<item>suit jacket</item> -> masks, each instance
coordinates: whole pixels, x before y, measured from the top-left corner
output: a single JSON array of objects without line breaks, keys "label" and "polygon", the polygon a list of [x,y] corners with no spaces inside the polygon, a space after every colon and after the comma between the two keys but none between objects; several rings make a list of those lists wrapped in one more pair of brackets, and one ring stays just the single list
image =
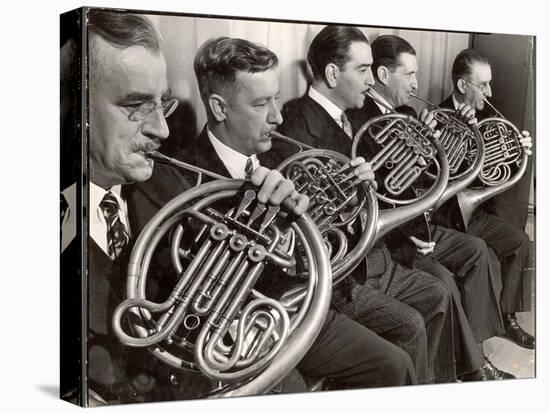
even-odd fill
[{"label": "suit jacket", "polygon": [[[402,264],[412,268],[416,254],[416,246],[408,237],[413,236],[425,241],[429,239],[429,230],[427,224],[423,215],[422,215],[395,229],[389,233],[384,237],[384,241],[392,253],[392,257]],[[371,119],[382,114],[382,112],[374,100],[367,96],[363,107],[359,109],[353,109],[348,111],[348,117],[354,128],[358,129]],[[372,141],[363,139],[358,149],[358,155],[365,154],[367,159],[371,158],[380,150],[379,146]],[[417,118],[416,112],[412,107],[406,106],[396,108],[397,112]],[[383,184],[384,174],[377,174],[377,181],[379,190],[383,188]],[[408,199],[416,197],[412,189],[405,193]],[[393,206],[380,202],[386,208],[392,208]]]},{"label": "suit jacket", "polygon": [[[436,211],[432,214],[431,219],[434,224],[440,225],[464,232],[467,229],[463,219],[457,196],[453,196]],[[487,213],[495,214],[496,212],[495,199],[493,198],[484,203],[475,210],[478,212],[483,211]],[[455,109],[452,94],[442,102],[438,105],[443,108]],[[485,110],[477,114],[479,120],[491,115],[490,111]],[[474,180],[474,185],[477,183]]]},{"label": "suit jacket", "polygon": [[315,148],[333,150],[349,156],[351,152],[351,148],[352,140],[326,111],[326,110],[306,94],[302,97],[298,99],[292,100],[285,104],[282,111],[283,118],[283,122],[278,129],[280,132]]},{"label": "suit jacket", "polygon": [[[144,182],[134,184],[127,194],[129,216],[134,228],[141,231],[153,215],[169,201],[195,185],[196,177],[192,172],[183,171],[172,166],[156,163],[153,174],[150,179]],[[208,137],[206,126],[195,140],[196,145],[187,148],[176,155],[176,159],[208,170],[227,177],[231,179],[231,175],[217,154]],[[301,282],[295,277],[289,277],[277,268],[267,265],[256,285],[257,288],[273,297],[278,297],[292,286]],[[163,273],[171,273],[169,260],[164,260],[164,255],[161,251],[159,255],[163,261],[155,263],[155,268],[160,278],[164,277]],[[274,155],[267,157],[260,157],[260,164],[264,159],[271,163],[276,163],[279,158]],[[203,183],[215,180],[208,176],[203,176]]]}]

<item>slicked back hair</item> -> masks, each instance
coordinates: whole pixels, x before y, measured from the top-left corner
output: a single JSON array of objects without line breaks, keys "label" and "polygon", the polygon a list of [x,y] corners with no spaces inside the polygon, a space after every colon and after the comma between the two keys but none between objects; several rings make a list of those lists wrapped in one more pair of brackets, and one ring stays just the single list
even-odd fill
[{"label": "slicked back hair", "polygon": [[398,36],[392,35],[383,35],[375,39],[371,45],[373,58],[373,62],[372,69],[375,77],[378,81],[378,75],[377,71],[379,67],[383,66],[392,71],[401,64],[399,58],[402,53],[407,53],[416,56],[416,52],[413,46],[406,40]]},{"label": "slicked back hair", "polygon": [[488,59],[475,50],[470,48],[462,50],[455,58],[452,68],[452,79],[454,88],[457,89],[457,81],[467,75],[471,75],[473,70],[473,65],[477,63],[481,64],[485,64],[490,66]]},{"label": "slicked back hair", "polygon": [[335,26],[329,25],[322,29],[314,38],[309,48],[307,59],[312,71],[313,76],[317,80],[323,80],[325,77],[325,69],[328,64],[332,63],[342,69],[346,63],[350,61],[349,51],[352,43],[357,42],[364,42],[368,44],[368,39],[359,29],[349,26]]}]

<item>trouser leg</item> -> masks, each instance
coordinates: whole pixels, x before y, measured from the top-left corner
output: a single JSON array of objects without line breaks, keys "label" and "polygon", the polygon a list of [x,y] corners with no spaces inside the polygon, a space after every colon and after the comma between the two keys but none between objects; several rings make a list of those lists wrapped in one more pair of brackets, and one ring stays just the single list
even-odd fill
[{"label": "trouser leg", "polygon": [[355,283],[352,289],[352,300],[349,300],[348,293],[342,288],[336,288],[333,297],[333,304],[340,312],[368,328],[383,338],[405,350],[412,359],[416,374],[419,383],[428,383],[428,367],[426,330],[422,315],[410,306],[384,294],[376,290],[368,282],[363,285]]},{"label": "trouser leg", "polygon": [[532,278],[533,274],[528,262],[530,244],[529,239],[525,232],[497,216],[482,211],[475,214],[468,226],[467,232],[483,239],[496,253],[501,263],[502,283],[502,293],[500,299],[502,313],[509,313],[527,311],[531,310]]},{"label": "trouser leg", "polygon": [[499,276],[492,273],[499,271],[491,263],[489,250],[485,242],[481,239],[472,235],[460,232],[440,226],[432,226],[432,233],[436,242],[435,249],[431,256],[456,276],[455,281],[459,288],[462,296],[462,303],[476,339],[480,342],[491,337],[503,334],[504,328],[499,303],[498,286],[494,282]]},{"label": "trouser leg", "polygon": [[307,377],[322,377],[327,378],[330,389],[346,389],[391,386],[413,384],[416,380],[411,360],[407,353],[356,322],[334,310],[330,310],[324,325],[316,341],[297,367],[300,373]]},{"label": "trouser leg", "polygon": [[416,264],[417,267],[435,276],[440,280],[443,281],[452,295],[454,353],[456,372],[458,376],[478,370],[481,366],[483,362],[483,355],[471,327],[461,302],[461,294],[455,282],[455,276],[450,272],[441,264],[435,261],[429,256],[417,257]]},{"label": "trouser leg", "polygon": [[[390,258],[390,253],[386,247],[382,249],[385,258],[385,263],[389,263],[384,272],[379,278],[379,285],[382,292],[408,305],[418,311],[422,316],[426,327],[429,374],[430,381],[452,381],[455,377],[454,361],[452,349],[453,340],[452,335],[452,311],[450,311],[451,295],[443,283],[433,276],[418,269],[406,269]],[[438,370],[436,378],[435,366]]]}]

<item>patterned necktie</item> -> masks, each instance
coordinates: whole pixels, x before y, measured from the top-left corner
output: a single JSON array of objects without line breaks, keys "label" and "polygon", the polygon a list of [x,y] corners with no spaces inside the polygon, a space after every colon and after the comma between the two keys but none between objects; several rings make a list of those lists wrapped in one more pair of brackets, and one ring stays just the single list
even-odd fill
[{"label": "patterned necktie", "polygon": [[100,208],[102,209],[107,225],[107,239],[109,256],[114,260],[119,256],[121,252],[129,243],[129,235],[125,225],[121,222],[119,213],[120,211],[120,207],[117,199],[111,191],[108,191],[105,195],[100,204]]},{"label": "patterned necktie", "polygon": [[245,167],[245,179],[250,179],[251,176],[254,170],[253,165],[252,159],[249,157],[247,160]]},{"label": "patterned necktie", "polygon": [[351,125],[347,117],[343,111],[340,118],[342,125],[342,127],[345,133],[351,138],[353,138],[353,133]]}]

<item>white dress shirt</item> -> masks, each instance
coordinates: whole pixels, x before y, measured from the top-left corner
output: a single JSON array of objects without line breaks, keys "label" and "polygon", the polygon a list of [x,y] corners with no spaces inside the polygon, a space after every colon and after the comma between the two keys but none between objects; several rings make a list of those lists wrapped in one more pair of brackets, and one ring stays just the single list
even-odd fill
[{"label": "white dress shirt", "polygon": [[341,109],[326,97],[319,92],[311,85],[308,91],[308,96],[322,107],[334,120],[338,124],[340,128],[343,128],[341,117],[344,110]]},{"label": "white dress shirt", "polygon": [[254,154],[249,157],[231,148],[217,139],[211,131],[207,129],[208,136],[217,154],[229,172],[232,178],[238,179],[242,179],[246,178],[246,174],[245,169],[248,158],[252,159],[253,170],[259,167],[259,161],[256,155]]},{"label": "white dress shirt", "polygon": [[77,225],[76,214],[76,182],[61,192],[67,204],[67,208],[65,214],[61,223],[61,253],[63,252],[76,236],[76,229]]},{"label": "white dress shirt", "polygon": [[[90,219],[89,234],[99,247],[108,255],[107,226],[100,204],[107,191],[91,182],[90,183],[89,189],[90,193],[89,203]],[[62,192],[68,207],[63,218],[61,225],[61,254],[76,237],[77,218],[76,197],[76,182]],[[119,217],[121,221],[126,227],[130,239],[131,235],[128,219],[127,210],[127,204],[120,194],[122,185],[112,186],[110,190],[116,198],[119,204]]]},{"label": "white dress shirt", "polygon": [[[90,181],[90,197],[89,201],[90,221],[89,231],[92,238],[101,249],[108,255],[107,226],[103,212],[100,206],[100,204],[103,198],[108,191]],[[130,239],[131,236],[127,212],[127,205],[120,195],[121,185],[118,185],[111,187],[110,191],[114,194],[119,204],[119,220],[126,226]]]}]

